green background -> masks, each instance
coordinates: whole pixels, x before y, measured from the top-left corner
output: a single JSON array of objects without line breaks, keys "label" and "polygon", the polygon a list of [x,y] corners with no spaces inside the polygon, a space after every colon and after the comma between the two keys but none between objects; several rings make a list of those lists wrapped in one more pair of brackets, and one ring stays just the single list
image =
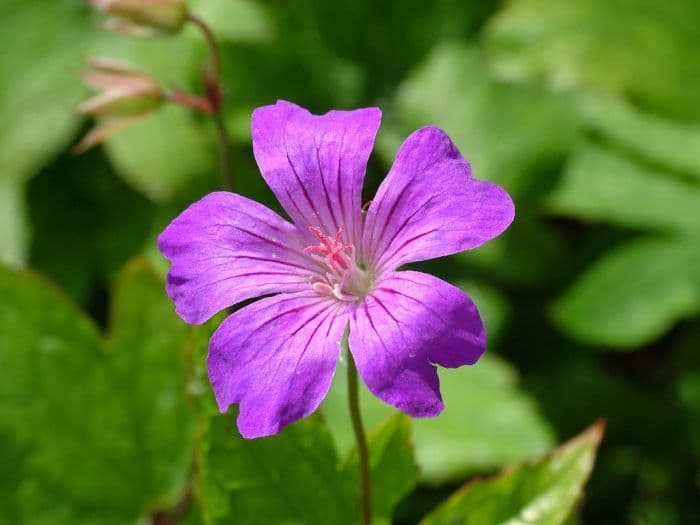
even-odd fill
[{"label": "green background", "polygon": [[[474,251],[417,265],[467,290],[481,310],[489,335],[488,355],[475,367],[440,371],[446,410],[438,419],[410,422],[364,392],[362,401],[372,445],[377,523],[425,523],[561,523],[666,525],[700,523],[700,4],[695,0],[518,0],[503,2],[451,0],[323,1],[192,0],[189,7],[210,23],[222,46],[225,117],[232,136],[236,191],[280,210],[253,161],[249,129],[251,109],[285,98],[317,112],[375,105],[383,108],[383,122],[368,169],[364,200],[369,200],[388,169],[399,144],[413,129],[430,124],[444,128],[473,166],[474,176],[505,186],[516,202],[516,222],[503,236]],[[73,110],[89,94],[77,78],[90,56],[118,57],[137,63],[168,86],[200,92],[199,75],[208,50],[193,27],[171,37],[136,41],[102,30],[103,17],[78,0],[0,0],[0,499],[0,524],[243,523],[356,523],[356,461],[345,403],[343,362],[320,414],[294,425],[278,437],[246,443],[235,433],[235,414],[217,415],[203,368],[207,339],[216,322],[194,330],[178,319],[162,288],[167,265],[155,248],[156,235],[183,207],[220,186],[214,125],[205,117],[171,105],[80,157],[69,150],[92,125]],[[598,438],[597,427],[548,458],[460,492],[437,510],[433,509],[466,481],[536,457],[580,432],[601,417],[608,425],[592,478],[580,496]]]}]

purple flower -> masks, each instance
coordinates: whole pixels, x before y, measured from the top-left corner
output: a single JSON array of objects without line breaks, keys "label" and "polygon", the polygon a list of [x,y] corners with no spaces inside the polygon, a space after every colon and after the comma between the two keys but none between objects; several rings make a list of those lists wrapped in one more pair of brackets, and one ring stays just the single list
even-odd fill
[{"label": "purple flower", "polygon": [[436,366],[457,367],[475,363],[485,350],[485,332],[475,304],[462,291],[436,277],[416,271],[397,271],[400,266],[475,248],[503,232],[514,219],[514,204],[501,187],[471,178],[471,168],[442,129],[427,126],[411,134],[402,145],[392,167],[364,215],[361,203],[361,191],[367,163],[382,116],[378,108],[330,112],[319,117],[292,103],[283,101],[255,110],[251,121],[254,155],[265,180],[291,219],[291,223],[255,201],[226,191],[209,194],[179,215],[159,237],[159,249],[172,262],[166,286],[179,314],[187,323],[200,324],[225,308],[251,298],[272,294],[231,314],[214,333],[209,346],[208,371],[219,408],[224,413],[232,403],[241,403],[237,426],[244,437],[251,438],[275,434],[285,426],[314,412],[327,393],[339,358],[341,337],[349,323],[349,346],[363,381],[374,395],[414,417],[436,416],[443,408]]}]

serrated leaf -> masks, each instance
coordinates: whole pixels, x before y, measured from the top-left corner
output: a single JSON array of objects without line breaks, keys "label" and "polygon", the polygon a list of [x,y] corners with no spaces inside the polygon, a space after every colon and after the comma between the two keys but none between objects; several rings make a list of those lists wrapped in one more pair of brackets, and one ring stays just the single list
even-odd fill
[{"label": "serrated leaf", "polygon": [[[192,459],[193,435],[193,415],[184,396],[185,370],[182,353],[186,345],[185,330],[162,291],[162,284],[143,263],[135,262],[121,274],[111,315],[110,334],[105,342],[97,327],[49,284],[33,274],[0,269],[0,308],[0,364],[5,372],[0,379],[0,434],[7,434],[19,446],[32,451],[25,455],[16,482],[15,506],[21,523],[131,523],[157,509],[171,506],[184,490]],[[0,456],[7,454],[12,452],[3,447]]]},{"label": "serrated leaf", "polygon": [[559,327],[571,336],[587,343],[623,349],[633,348],[650,342],[661,335],[680,319],[700,311],[700,244],[696,237],[666,239],[645,239],[634,241],[609,252],[584,273],[553,307],[553,316]]},{"label": "serrated leaf", "polygon": [[[545,451],[553,442],[551,430],[530,398],[516,387],[517,375],[507,363],[492,355],[487,355],[472,367],[439,370],[442,396],[446,407],[442,414],[435,418],[413,420],[416,457],[423,480],[434,483],[456,479],[473,470],[506,465]],[[346,364],[343,360],[339,366],[330,391],[322,406],[322,412],[332,428],[340,450],[348,449],[354,440],[347,411]],[[396,410],[377,399],[362,386],[361,391],[361,411],[366,424],[370,429]]]},{"label": "serrated leaf", "polygon": [[599,147],[588,146],[574,154],[566,165],[562,179],[552,191],[546,201],[548,209],[555,213],[593,221],[601,221],[628,227],[696,233],[700,232],[700,186],[682,181],[665,173],[643,167],[636,163]]},{"label": "serrated leaf", "polygon": [[689,1],[665,3],[662,8],[654,0],[573,0],[553,3],[547,0],[514,0],[493,19],[487,33],[486,41],[491,66],[501,77],[517,80],[543,80],[556,89],[586,87],[625,95],[680,116],[700,116],[700,90],[694,88],[700,81],[700,27],[694,22],[700,18],[700,3]]},{"label": "serrated leaf", "polygon": [[387,119],[391,131],[380,136],[380,151],[388,161],[393,159],[400,141],[416,128],[431,124],[444,128],[472,165],[474,177],[500,183],[518,200],[535,180],[527,176],[533,167],[561,156],[576,137],[576,120],[567,100],[532,89],[517,88],[498,84],[489,79],[475,48],[454,43],[441,45],[435,48],[418,70],[399,86],[394,106]]},{"label": "serrated leaf", "polygon": [[582,493],[583,487],[592,470],[597,449],[602,439],[604,428],[603,423],[597,423],[579,436],[573,439],[535,463],[524,464],[495,478],[475,481],[467,485],[422,521],[420,525],[523,525],[527,524],[542,525],[560,525],[565,522]]}]

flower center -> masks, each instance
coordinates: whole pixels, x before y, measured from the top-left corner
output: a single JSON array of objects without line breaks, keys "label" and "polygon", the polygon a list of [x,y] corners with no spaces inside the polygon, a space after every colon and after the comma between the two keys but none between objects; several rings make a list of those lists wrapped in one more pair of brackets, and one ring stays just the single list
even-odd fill
[{"label": "flower center", "polygon": [[366,296],[371,288],[372,280],[370,275],[360,262],[356,261],[356,250],[352,243],[343,242],[344,225],[341,225],[334,237],[327,236],[319,228],[309,227],[309,231],[319,238],[321,244],[305,247],[304,252],[323,264],[325,270],[324,275],[318,274],[311,277],[312,288],[321,295],[333,296],[339,300],[348,301],[356,301]]}]

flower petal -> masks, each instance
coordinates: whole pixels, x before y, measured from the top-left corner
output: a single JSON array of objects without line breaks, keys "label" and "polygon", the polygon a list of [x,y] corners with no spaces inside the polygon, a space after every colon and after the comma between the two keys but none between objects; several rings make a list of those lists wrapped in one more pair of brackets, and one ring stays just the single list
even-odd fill
[{"label": "flower petal", "polygon": [[319,228],[329,235],[335,234],[341,225],[345,226],[348,240],[359,243],[361,228],[361,191],[367,163],[381,119],[379,108],[368,108],[351,111],[331,111],[319,117],[296,105],[285,101],[279,101],[274,105],[257,108],[252,115],[252,135],[255,158],[267,183],[291,218],[303,231],[311,226]]},{"label": "flower petal", "polygon": [[363,252],[366,259],[371,262],[376,270],[392,270],[403,264],[439,257],[474,248],[502,233],[514,219],[514,206],[510,197],[500,186],[471,178],[470,166],[446,134],[438,128],[426,127],[415,132],[407,138],[399,150],[392,168],[380,187],[368,210],[363,240]]},{"label": "flower petal", "polygon": [[292,294],[283,294],[258,301],[236,312],[227,318],[213,335],[209,346],[208,365],[209,377],[221,412],[225,412],[232,403],[240,403],[238,427],[242,437],[253,438],[275,434],[288,424],[311,414],[319,405],[327,393],[337,364],[343,332],[347,323],[347,305],[321,297],[312,291]]},{"label": "flower petal", "polygon": [[302,251],[302,242],[296,228],[262,205],[239,195],[226,192],[216,192],[208,195],[185,210],[160,234],[158,241],[159,250],[172,262],[167,279],[167,293],[175,303],[178,314],[188,323],[197,324],[204,322],[220,310],[247,299],[269,293],[297,291],[310,288],[308,277],[313,271],[314,263]]},{"label": "flower petal", "polygon": [[360,374],[369,389],[374,395],[414,417],[430,417],[441,413],[443,406],[435,363],[448,368],[474,364],[485,351],[485,332],[476,307],[469,297],[453,286],[431,275],[412,271],[402,271],[389,273],[377,286],[370,296],[353,312],[350,323],[349,345]]}]

